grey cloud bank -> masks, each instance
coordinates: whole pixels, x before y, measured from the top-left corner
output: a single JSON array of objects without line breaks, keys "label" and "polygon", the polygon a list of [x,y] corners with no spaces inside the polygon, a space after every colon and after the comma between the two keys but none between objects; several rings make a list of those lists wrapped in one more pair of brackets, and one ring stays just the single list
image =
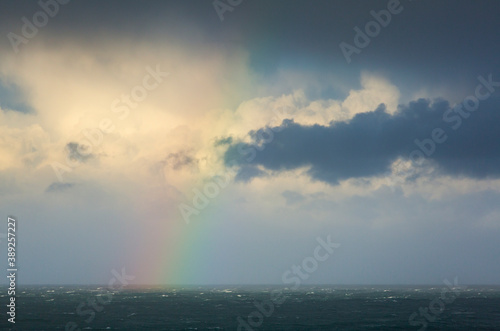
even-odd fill
[{"label": "grey cloud bank", "polygon": [[[265,127],[249,134],[254,137],[254,144],[240,143],[233,143],[228,149],[224,157],[227,163],[234,159],[239,160],[239,172],[236,179],[247,181],[254,177],[260,176],[265,172],[258,169],[250,171],[244,159],[256,155],[251,167],[259,166],[272,171],[284,171],[306,166],[310,166],[308,173],[312,178],[336,185],[341,180],[352,178],[377,176],[389,172],[391,163],[399,158],[412,159],[415,165],[422,165],[421,159],[424,155],[429,156],[428,161],[441,174],[470,177],[479,179],[500,176],[500,155],[499,151],[500,137],[500,98],[491,97],[472,107],[466,101],[452,108],[448,101],[420,99],[400,106],[398,111],[392,115],[387,113],[384,105],[380,105],[376,110],[358,114],[349,121],[332,123],[328,126],[315,125],[311,126],[300,125],[288,119],[283,122],[284,130],[274,133],[274,139],[261,149],[259,137],[264,135]],[[481,93],[494,92],[494,84],[486,85]],[[433,137],[437,143],[430,143],[429,136]],[[415,157],[415,151],[419,151],[419,156]]]}]

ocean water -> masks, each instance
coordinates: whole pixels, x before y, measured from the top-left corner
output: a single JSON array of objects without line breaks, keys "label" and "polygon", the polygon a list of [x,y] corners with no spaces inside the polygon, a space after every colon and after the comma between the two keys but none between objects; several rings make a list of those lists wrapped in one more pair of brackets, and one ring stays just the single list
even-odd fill
[{"label": "ocean water", "polygon": [[448,287],[444,285],[433,287],[391,287],[387,286],[367,287],[326,286],[304,287],[292,291],[281,287],[265,286],[224,286],[145,288],[123,289],[110,292],[106,287],[86,286],[41,286],[21,287],[17,288],[15,326],[7,321],[7,290],[4,286],[0,296],[3,309],[0,328],[4,330],[229,330],[500,330],[500,287]]}]

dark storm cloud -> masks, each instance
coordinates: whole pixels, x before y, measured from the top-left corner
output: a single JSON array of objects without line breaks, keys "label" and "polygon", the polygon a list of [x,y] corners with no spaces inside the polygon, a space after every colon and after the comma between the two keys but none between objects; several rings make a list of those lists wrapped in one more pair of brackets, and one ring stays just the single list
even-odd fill
[{"label": "dark storm cloud", "polygon": [[[244,1],[232,11],[226,13],[224,22],[220,21],[211,1],[200,0],[182,1],[89,1],[72,1],[60,6],[57,13],[39,32],[49,31],[56,36],[87,38],[103,32],[155,40],[156,36],[175,31],[180,39],[192,38],[222,45],[238,44],[250,50],[251,65],[257,70],[274,69],[281,65],[305,64],[303,60],[314,58],[307,66],[317,63],[323,73],[326,67],[332,70],[336,64],[347,65],[339,45],[342,42],[352,43],[355,35],[354,26],[364,30],[367,23],[373,19],[371,11],[378,12],[387,8],[389,0],[357,1],[354,6],[350,1],[331,0],[311,1],[274,1],[262,0]],[[461,72],[472,70],[473,74],[497,67],[500,48],[497,20],[500,10],[497,0],[469,1],[400,0],[403,11],[393,17],[390,22],[353,61],[350,67],[357,66],[364,69],[396,68],[407,71],[410,65],[415,74],[423,73],[430,74],[437,78],[444,72],[451,75],[457,72],[457,63]],[[37,1],[5,1],[0,3],[0,29],[5,34],[11,31],[20,34],[23,16],[32,19],[33,14],[42,9]]]},{"label": "dark storm cloud", "polygon": [[[491,98],[480,103],[479,108],[473,112],[464,112],[468,116],[462,117],[447,101],[437,100],[432,103],[428,100],[420,99],[400,108],[393,116],[387,113],[383,104],[373,111],[358,114],[348,122],[337,122],[327,126],[304,126],[289,120],[284,122],[284,129],[272,130],[265,128],[250,134],[254,137],[254,144],[239,143],[231,145],[224,156],[226,164],[235,165],[243,169],[250,164],[254,167],[259,165],[273,171],[289,170],[305,166],[310,166],[308,173],[312,178],[332,184],[337,184],[339,180],[380,175],[389,172],[391,163],[399,157],[412,159],[418,167],[424,157],[432,161],[440,173],[475,178],[500,177],[500,98]],[[250,179],[247,173],[246,180]]]},{"label": "dark storm cloud", "polygon": [[[339,46],[342,42],[353,43],[355,26],[364,30],[367,23],[374,19],[370,12],[378,12],[387,8],[389,0],[357,1],[355,5],[347,1],[275,1],[261,0],[245,1],[226,14],[222,23],[210,1],[201,0],[181,1],[90,1],[71,1],[59,7],[58,12],[37,34],[36,39],[55,44],[68,40],[87,41],[89,36],[106,36],[114,41],[125,40],[157,43],[164,39],[210,44],[214,47],[244,49],[249,53],[249,66],[263,75],[272,74],[283,68],[299,68],[315,72],[318,79],[327,79],[328,75],[341,76],[347,85],[357,85],[360,71],[384,71],[403,93],[431,84],[467,89],[459,84],[473,81],[479,72],[499,73],[500,63],[500,36],[497,32],[500,9],[496,0],[468,1],[400,0],[403,11],[390,21],[360,54],[353,55],[353,61],[348,66]],[[32,18],[41,8],[36,1],[5,1],[0,3],[0,30],[5,36],[10,32],[21,34],[22,17]],[[8,38],[1,38],[0,45],[6,50],[12,50]],[[338,94],[326,86],[322,91],[309,93]],[[30,49],[30,43],[19,47]]]}]

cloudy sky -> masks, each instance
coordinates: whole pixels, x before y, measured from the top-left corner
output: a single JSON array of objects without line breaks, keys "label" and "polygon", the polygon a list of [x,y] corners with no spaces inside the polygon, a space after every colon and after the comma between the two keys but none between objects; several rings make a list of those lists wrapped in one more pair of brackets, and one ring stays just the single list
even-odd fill
[{"label": "cloudy sky", "polygon": [[[440,284],[457,276],[460,284],[500,284],[500,66],[499,3],[495,1],[438,1],[429,0],[339,1],[105,1],[5,1],[0,4],[0,208],[4,234],[8,215],[17,217],[18,284],[107,284],[114,270],[124,270],[139,284],[285,284],[287,271],[309,260],[307,277],[300,277],[300,284]],[[319,239],[340,244],[326,261],[311,262]],[[1,267],[6,268],[6,239],[2,238]]]}]

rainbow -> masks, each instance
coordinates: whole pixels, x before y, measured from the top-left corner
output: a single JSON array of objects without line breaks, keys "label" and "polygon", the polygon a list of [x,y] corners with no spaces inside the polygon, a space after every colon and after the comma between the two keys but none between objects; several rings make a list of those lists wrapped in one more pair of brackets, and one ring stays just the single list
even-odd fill
[{"label": "rainbow", "polygon": [[[137,285],[186,285],[195,284],[200,275],[207,272],[211,269],[211,253],[217,250],[216,234],[221,235],[216,229],[220,229],[222,221],[220,215],[220,210],[225,207],[220,196],[215,196],[209,203],[206,208],[202,209],[199,214],[192,217],[190,223],[186,223],[176,208],[167,214],[160,217],[144,220],[145,226],[150,228],[140,232],[143,237],[141,242],[147,243],[145,247],[132,252],[133,267],[129,274],[136,277],[134,281]],[[222,188],[220,195],[224,194]]]}]

